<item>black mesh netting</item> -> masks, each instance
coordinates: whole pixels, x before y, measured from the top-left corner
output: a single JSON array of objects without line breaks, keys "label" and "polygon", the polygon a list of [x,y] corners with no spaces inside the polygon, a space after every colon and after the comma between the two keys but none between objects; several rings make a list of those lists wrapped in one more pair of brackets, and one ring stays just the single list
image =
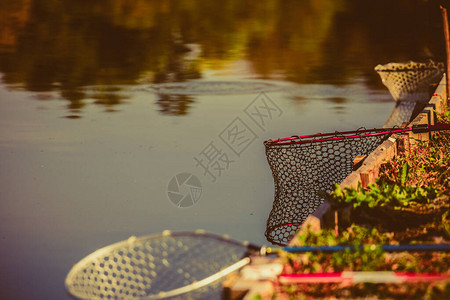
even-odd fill
[{"label": "black mesh netting", "polygon": [[192,289],[179,295],[168,297],[165,293],[186,286],[210,276],[239,261],[250,248],[244,243],[236,242],[220,236],[202,233],[173,233],[137,238],[133,238],[98,250],[77,263],[68,274],[65,282],[67,291],[74,296],[81,299],[155,299],[165,298],[176,299],[220,299],[222,283],[225,277],[219,278],[200,288]]},{"label": "black mesh netting", "polygon": [[317,209],[324,199],[321,195],[322,192],[330,193],[334,183],[341,183],[352,171],[354,158],[359,155],[368,155],[379,145],[391,135],[391,131],[380,129],[373,129],[339,133],[319,134],[311,136],[295,137],[264,142],[268,162],[272,171],[275,185],[275,193],[273,207],[268,218],[265,236],[272,244],[286,245],[307,217]]}]

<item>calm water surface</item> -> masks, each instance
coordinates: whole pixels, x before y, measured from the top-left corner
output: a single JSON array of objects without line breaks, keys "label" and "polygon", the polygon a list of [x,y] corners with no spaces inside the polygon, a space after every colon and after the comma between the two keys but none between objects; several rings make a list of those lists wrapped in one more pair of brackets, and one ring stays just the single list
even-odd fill
[{"label": "calm water surface", "polygon": [[[165,230],[193,230],[199,228],[259,244],[267,243],[263,234],[273,198],[273,181],[266,161],[262,142],[270,138],[381,126],[393,110],[394,102],[372,68],[379,63],[430,59],[442,61],[444,56],[439,9],[436,1],[358,1],[354,0],[286,1],[182,1],[111,0],[107,1],[1,0],[0,5],[0,274],[0,292],[3,299],[65,299],[64,279],[72,264],[98,248],[134,235],[144,235]],[[192,173],[202,182],[202,196],[193,207],[179,208],[168,200],[167,189],[172,176],[183,172]],[[223,170],[211,169],[216,181],[194,160],[203,156],[212,145],[230,160]],[[251,133],[234,152],[224,138],[237,123]],[[259,109],[265,117],[248,114],[261,100],[262,96],[273,110]],[[184,85],[161,85],[177,82]]]}]

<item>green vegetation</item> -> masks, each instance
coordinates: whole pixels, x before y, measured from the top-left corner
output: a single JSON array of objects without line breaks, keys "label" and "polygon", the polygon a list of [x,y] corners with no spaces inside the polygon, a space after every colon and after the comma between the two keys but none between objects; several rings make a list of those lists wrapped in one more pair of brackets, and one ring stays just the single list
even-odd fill
[{"label": "green vegetation", "polygon": [[[412,228],[429,225],[439,231],[439,235],[450,239],[450,233],[447,229],[450,223],[447,219],[448,203],[446,196],[437,198],[439,191],[433,187],[423,187],[403,186],[379,180],[376,184],[370,185],[367,190],[361,188],[357,189],[346,189],[343,192],[338,186],[332,194],[332,203],[336,209],[344,209],[350,212],[347,218],[343,217],[339,221],[339,225],[344,228],[349,225],[355,223],[378,228],[379,230],[400,233]],[[409,242],[408,235],[404,235],[402,242]],[[434,230],[430,235],[438,234]]]},{"label": "green vegetation", "polygon": [[[449,255],[445,253],[433,252],[409,253],[405,252],[397,253],[387,253],[373,246],[386,243],[398,244],[393,233],[381,233],[376,229],[370,229],[356,225],[352,225],[336,237],[334,230],[322,230],[316,233],[309,231],[299,236],[299,240],[295,241],[296,244],[313,246],[320,245],[352,245],[357,246],[364,245],[364,250],[349,250],[332,253],[308,253],[304,254],[282,253],[286,263],[283,273],[335,272],[350,271],[374,271],[423,272],[436,273],[449,272]],[[335,284],[307,284],[281,285],[277,286],[277,297],[285,297],[289,299],[330,298],[354,299],[360,297],[377,297],[381,299],[404,298],[411,299],[440,299],[450,296],[450,282],[441,282],[439,283],[393,284],[375,284],[365,283],[349,285]]]},{"label": "green vegetation", "polygon": [[331,194],[333,202],[337,206],[349,203],[355,210],[359,207],[369,208],[380,207],[389,207],[395,210],[403,210],[417,204],[427,204],[438,195],[438,190],[434,187],[427,187],[407,186],[399,185],[381,180],[378,180],[376,184],[369,185],[367,189],[364,189],[360,186],[357,190],[348,188],[342,191],[339,185],[335,185],[335,189]]},{"label": "green vegetation", "polygon": [[384,165],[381,169],[381,179],[389,182],[393,182],[398,184],[417,187],[432,186],[438,190],[443,194],[447,194],[450,189],[450,171],[449,166],[450,154],[450,150],[448,146],[450,143],[450,134],[443,132],[436,134],[430,141],[424,142],[420,141],[416,147],[404,152],[394,160]]},{"label": "green vegetation", "polygon": [[354,245],[356,249],[365,244],[364,250],[349,250],[331,253],[313,253],[306,255],[287,253],[285,257],[288,259],[288,266],[284,269],[288,273],[329,272],[339,272],[348,270],[361,271],[377,270],[383,260],[383,252],[378,248],[370,247],[374,244],[384,244],[388,240],[388,236],[384,234],[380,234],[376,229],[371,230],[358,226],[352,226],[336,238],[333,230],[322,230],[316,233],[309,231],[304,234],[299,236],[298,244],[306,246],[327,245],[333,246],[336,245]]}]

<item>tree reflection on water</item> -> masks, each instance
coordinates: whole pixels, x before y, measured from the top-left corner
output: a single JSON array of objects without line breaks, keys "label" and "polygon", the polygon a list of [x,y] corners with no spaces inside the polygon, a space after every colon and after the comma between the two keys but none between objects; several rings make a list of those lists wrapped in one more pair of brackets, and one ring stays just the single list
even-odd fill
[{"label": "tree reflection on water", "polygon": [[[373,68],[377,64],[395,61],[431,59],[442,60],[444,53],[438,1],[415,0],[411,1],[310,0],[304,1],[253,0],[249,1],[227,0],[219,1],[191,0],[105,0],[99,1],[75,0],[3,0],[0,9],[0,70],[4,84],[36,92],[59,91],[61,97],[70,101],[69,110],[82,108],[87,95],[82,87],[131,85],[144,82],[153,83],[183,81],[201,78],[204,70],[219,69],[236,60],[247,60],[256,78],[269,79],[277,78],[299,83],[320,83],[344,85],[356,77],[364,77],[369,85],[382,88]],[[177,99],[160,98],[161,112],[176,111],[175,114],[185,114],[187,105],[194,100],[179,96]],[[96,94],[97,104],[109,107],[119,104],[124,100],[123,94],[110,91]]]},{"label": "tree reflection on water", "polygon": [[163,114],[172,115],[186,115],[190,106],[194,101],[193,98],[187,95],[175,95],[159,94],[157,102],[160,107],[159,111]]}]

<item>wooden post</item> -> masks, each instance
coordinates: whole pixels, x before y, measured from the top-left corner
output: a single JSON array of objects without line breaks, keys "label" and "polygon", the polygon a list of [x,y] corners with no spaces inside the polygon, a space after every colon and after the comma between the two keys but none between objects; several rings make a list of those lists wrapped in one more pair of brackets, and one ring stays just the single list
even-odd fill
[{"label": "wooden post", "polygon": [[447,81],[447,97],[448,97],[450,90],[450,82],[449,78],[450,62],[450,40],[449,27],[448,22],[447,9],[442,6],[440,6],[441,11],[443,20],[444,34],[445,38],[446,54],[446,58],[447,67],[446,65]]},{"label": "wooden post", "polygon": [[339,235],[339,227],[338,223],[339,225],[338,216],[338,211],[336,210],[334,211],[335,223],[335,237],[338,237]]}]

